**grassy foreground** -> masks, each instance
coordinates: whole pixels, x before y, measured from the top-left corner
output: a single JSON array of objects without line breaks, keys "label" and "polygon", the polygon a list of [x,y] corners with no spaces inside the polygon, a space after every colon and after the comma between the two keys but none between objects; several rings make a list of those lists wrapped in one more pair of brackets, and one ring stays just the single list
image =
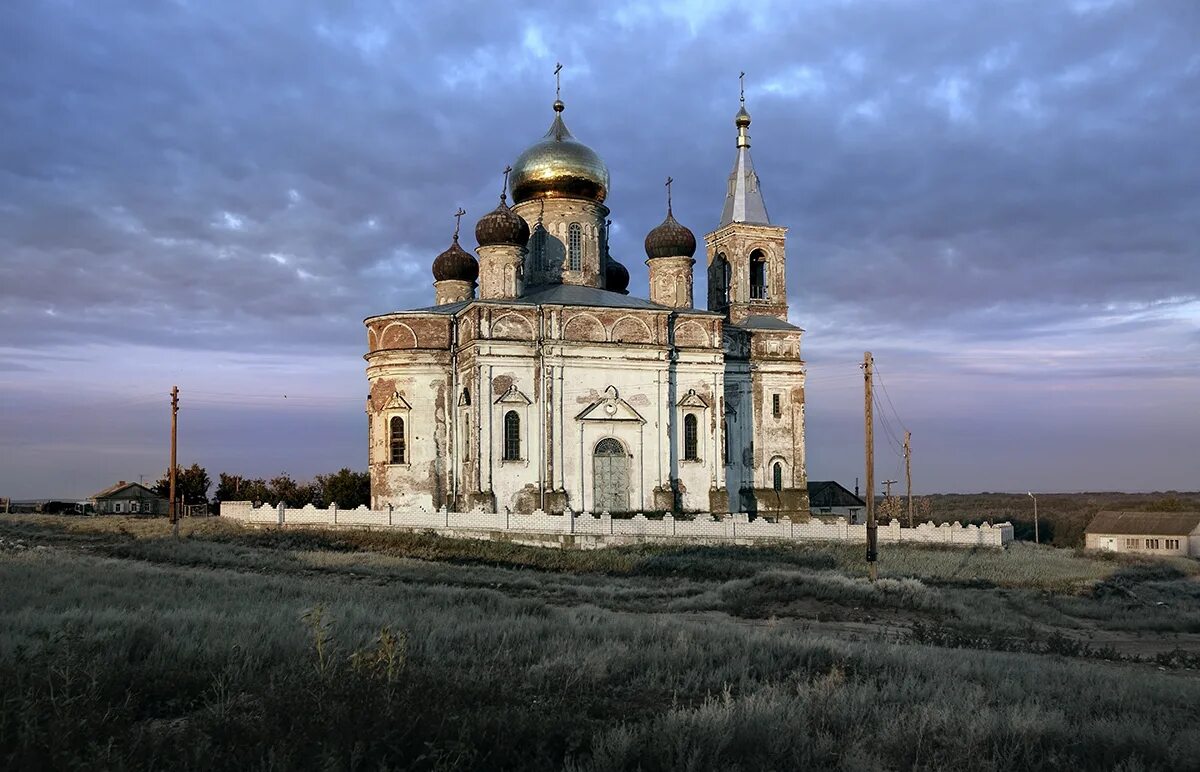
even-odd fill
[{"label": "grassy foreground", "polygon": [[885,551],[880,583],[865,583],[859,549],[839,546],[734,548],[642,547],[577,553],[379,532],[253,530],[217,520],[188,522],[176,541],[162,520],[0,518],[0,762],[5,769],[707,769],[1189,769],[1200,756],[1194,713],[1200,699],[1200,584],[1195,561],[1110,560],[1022,544],[1004,552],[904,548]]}]

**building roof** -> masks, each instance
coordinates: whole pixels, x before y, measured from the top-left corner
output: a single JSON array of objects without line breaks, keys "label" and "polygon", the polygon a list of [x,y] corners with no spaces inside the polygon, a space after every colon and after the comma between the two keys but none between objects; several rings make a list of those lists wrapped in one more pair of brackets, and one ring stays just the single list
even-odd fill
[{"label": "building roof", "polygon": [[753,315],[748,317],[740,323],[735,325],[731,324],[727,326],[734,326],[749,330],[803,331],[801,328],[786,321],[774,317],[762,315]]},{"label": "building roof", "polygon": [[[654,303],[648,300],[617,292],[588,286],[556,284],[530,288],[530,293],[516,298],[494,299],[473,299],[453,303],[405,310],[367,317],[367,320],[380,316],[388,316],[394,313],[418,313],[452,315],[473,303],[508,305],[554,305],[636,309],[683,313],[690,315],[719,316],[724,314],[697,308],[672,308]],[[787,325],[786,329],[798,329],[777,320],[772,320],[779,324]]]},{"label": "building roof", "polygon": [[865,501],[835,481],[810,481],[806,484],[810,501],[810,507],[865,507]]},{"label": "building roof", "polygon": [[1104,511],[1097,513],[1084,531],[1088,534],[1126,534],[1189,535],[1200,526],[1200,512],[1137,512]]},{"label": "building roof", "polygon": [[132,497],[143,498],[147,497],[162,498],[159,494],[139,483],[121,481],[116,484],[107,488],[92,496],[91,499],[114,498],[118,497],[122,493],[126,494],[125,498]]}]

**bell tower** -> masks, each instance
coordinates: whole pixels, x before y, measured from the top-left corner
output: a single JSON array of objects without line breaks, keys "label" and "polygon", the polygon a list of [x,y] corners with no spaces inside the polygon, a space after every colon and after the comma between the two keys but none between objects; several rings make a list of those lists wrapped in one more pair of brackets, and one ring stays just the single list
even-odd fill
[{"label": "bell tower", "polygon": [[786,321],[788,314],[786,283],[786,227],[771,224],[750,155],[750,116],[746,109],[743,89],[740,108],[735,117],[737,154],[729,179],[723,211],[718,227],[705,236],[708,272],[708,310],[724,313],[730,322],[738,325],[753,316],[767,316]]}]

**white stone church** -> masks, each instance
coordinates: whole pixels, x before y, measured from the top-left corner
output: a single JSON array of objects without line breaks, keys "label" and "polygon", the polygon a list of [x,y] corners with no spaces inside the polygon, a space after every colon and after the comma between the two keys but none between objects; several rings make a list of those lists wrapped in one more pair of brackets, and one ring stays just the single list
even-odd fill
[{"label": "white stone church", "polygon": [[366,318],[369,439],[372,507],[529,512],[748,512],[763,515],[808,514],[804,419],[805,369],[800,350],[801,329],[787,322],[785,227],[770,222],[750,156],[749,116],[743,104],[736,116],[736,155],[721,218],[705,239],[709,289],[705,308],[695,308],[693,294],[694,234],[674,219],[668,200],[666,219],[646,236],[649,300],[630,295],[628,270],[608,253],[608,168],[594,151],[572,137],[563,120],[564,104],[556,99],[551,129],[516,159],[497,207],[476,223],[477,258],[454,242],[432,262],[435,305]]}]

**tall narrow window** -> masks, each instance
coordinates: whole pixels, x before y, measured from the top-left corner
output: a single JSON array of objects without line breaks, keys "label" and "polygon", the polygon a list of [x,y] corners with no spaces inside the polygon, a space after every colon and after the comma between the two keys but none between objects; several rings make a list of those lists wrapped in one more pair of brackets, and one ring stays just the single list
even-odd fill
[{"label": "tall narrow window", "polygon": [[780,418],[782,413],[781,408],[781,399],[780,394],[776,393],[772,395],[772,410],[774,418]]},{"label": "tall narrow window", "polygon": [[775,491],[781,491],[783,482],[782,467],[781,463],[777,462],[773,466],[773,486]]},{"label": "tall narrow window", "polygon": [[503,460],[520,460],[520,418],[516,411],[509,411],[505,414],[504,421],[504,445]]},{"label": "tall narrow window", "polygon": [[406,457],[406,448],[404,418],[397,416],[391,418],[390,423],[390,464],[401,464],[405,463]]},{"label": "tall narrow window", "polygon": [[571,223],[568,232],[568,270],[577,271],[581,270],[582,254],[582,229],[580,223]]},{"label": "tall narrow window", "polygon": [[760,250],[756,250],[750,254],[750,299],[767,299],[767,266],[765,254]]},{"label": "tall narrow window", "polygon": [[463,455],[464,459],[471,459],[471,440],[472,440],[470,431],[471,423],[469,415],[464,415],[463,424],[463,432],[464,436],[463,445]]},{"label": "tall narrow window", "polygon": [[722,462],[725,466],[730,464],[730,440],[728,428],[728,419],[722,418],[721,430],[722,432]]},{"label": "tall narrow window", "polygon": [[698,426],[697,417],[693,414],[687,414],[684,419],[684,460],[698,460]]},{"label": "tall narrow window", "polygon": [[533,266],[535,270],[546,270],[546,243],[547,235],[545,229],[540,225],[536,225],[531,240],[531,249],[533,260]]}]

